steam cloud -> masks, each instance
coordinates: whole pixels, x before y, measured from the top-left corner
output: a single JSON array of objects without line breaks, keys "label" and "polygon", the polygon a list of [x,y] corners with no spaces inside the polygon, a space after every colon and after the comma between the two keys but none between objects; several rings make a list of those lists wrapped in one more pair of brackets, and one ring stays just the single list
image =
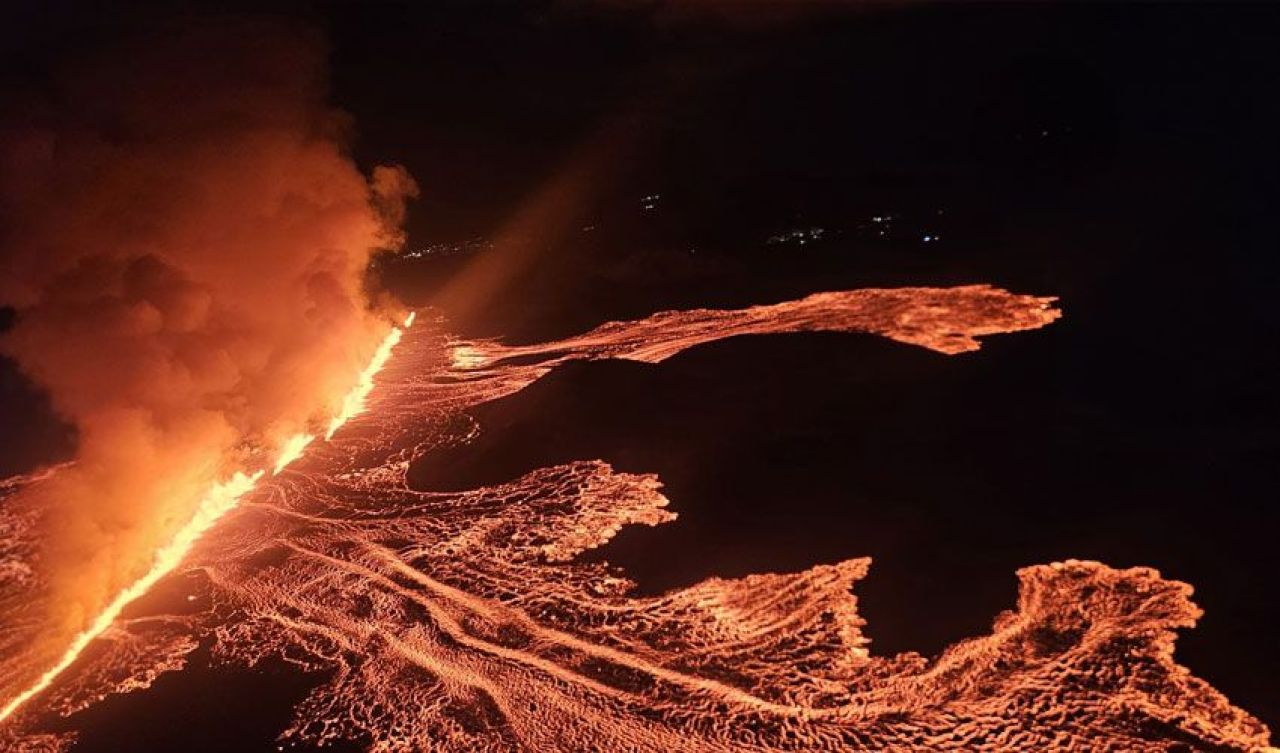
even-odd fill
[{"label": "steam cloud", "polygon": [[57,79],[51,95],[7,115],[0,127],[0,214],[7,218],[0,239],[0,303],[17,308],[17,324],[0,341],[0,348],[50,393],[55,408],[79,429],[76,463],[34,492],[47,515],[47,549],[41,560],[48,604],[31,658],[53,656],[113,596],[150,566],[152,552],[186,521],[209,486],[241,468],[263,466],[262,456],[334,412],[388,326],[363,289],[368,262],[375,249],[398,245],[405,200],[417,193],[412,179],[400,167],[379,167],[366,179],[343,149],[348,119],[325,105],[324,47],[317,34],[257,22],[238,21],[152,34],[112,53],[94,55]]}]

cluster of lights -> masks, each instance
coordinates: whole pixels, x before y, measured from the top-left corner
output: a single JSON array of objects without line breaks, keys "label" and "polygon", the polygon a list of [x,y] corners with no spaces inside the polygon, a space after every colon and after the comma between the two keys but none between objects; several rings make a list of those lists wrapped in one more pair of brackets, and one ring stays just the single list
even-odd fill
[{"label": "cluster of lights", "polygon": [[810,228],[794,229],[781,234],[770,236],[766,242],[770,245],[793,243],[800,245],[805,245],[810,242],[820,241],[826,232],[825,228],[815,226]]},{"label": "cluster of lights", "polygon": [[460,243],[437,243],[406,251],[398,254],[398,258],[415,259],[431,256],[444,256],[474,252],[492,248],[494,243],[484,238],[476,238]]},{"label": "cluster of lights", "polygon": [[[899,215],[890,213],[870,216],[869,221],[857,225],[855,230],[864,235],[871,235],[875,237],[887,239],[904,237],[902,234],[895,233],[894,222],[899,219]],[[920,240],[925,243],[933,243],[941,240],[941,236],[931,230],[921,229],[917,226]],[[909,230],[905,237],[911,237],[915,234]],[[935,213],[940,216],[944,213],[940,208]]]}]

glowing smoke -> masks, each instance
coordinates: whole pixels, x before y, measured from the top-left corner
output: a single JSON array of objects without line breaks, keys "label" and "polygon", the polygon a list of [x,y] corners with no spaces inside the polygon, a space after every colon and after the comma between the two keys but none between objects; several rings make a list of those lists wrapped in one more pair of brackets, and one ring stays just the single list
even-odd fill
[{"label": "glowing smoke", "polygon": [[379,166],[367,180],[343,150],[345,118],[324,105],[323,47],[312,33],[244,21],[150,35],[121,52],[92,55],[59,78],[48,98],[12,112],[0,128],[0,211],[6,218],[0,272],[0,302],[18,309],[17,323],[0,344],[51,395],[55,408],[80,431],[76,464],[33,493],[50,529],[41,569],[40,641],[30,649],[28,677],[3,677],[0,698],[42,670],[118,594],[148,570],[158,549],[191,520],[206,492],[240,471],[272,466],[279,455],[299,452],[297,435],[324,430],[389,330],[388,319],[371,308],[362,284],[370,256],[377,248],[397,245],[404,200],[417,189],[401,168]]}]

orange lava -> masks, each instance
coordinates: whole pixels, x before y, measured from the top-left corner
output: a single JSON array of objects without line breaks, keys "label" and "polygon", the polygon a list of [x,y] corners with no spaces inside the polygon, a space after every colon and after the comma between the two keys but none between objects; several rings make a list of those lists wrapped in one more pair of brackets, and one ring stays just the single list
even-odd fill
[{"label": "orange lava", "polygon": [[[199,503],[191,519],[176,532],[170,541],[153,554],[153,564],[148,571],[113,598],[82,632],[76,635],[56,663],[40,675],[35,682],[7,701],[0,709],[0,722],[5,721],[26,703],[44,691],[79,658],[88,646],[110,628],[127,606],[148,592],[154,585],[180,565],[197,541],[224,516],[233,509],[264,475],[263,469],[251,473],[237,472],[224,482],[216,484]],[[343,411],[331,420],[327,438],[363,408],[365,396],[371,391],[374,378],[386,362],[402,334],[402,328],[393,326],[343,405]],[[298,434],[287,440],[281,448],[274,466],[274,473],[278,474],[299,457],[314,437],[307,434]],[[414,316],[412,312],[402,325],[406,328],[412,325]]]},{"label": "orange lava", "polygon": [[[281,741],[367,740],[378,753],[421,751],[784,751],[1267,750],[1267,728],[1173,661],[1175,629],[1192,627],[1199,614],[1187,586],[1143,568],[1115,570],[1098,563],[1072,561],[1022,569],[1019,603],[996,619],[991,633],[956,644],[934,658],[872,654],[852,590],[871,565],[865,557],[796,572],[710,580],[656,597],[634,597],[622,572],[575,559],[631,524],[659,525],[675,518],[655,476],[619,473],[603,462],[586,460],[538,470],[505,484],[458,493],[411,491],[404,478],[410,462],[443,445],[468,441],[475,431],[466,410],[523,388],[566,360],[618,358],[655,362],[699,344],[734,335],[808,331],[869,332],[948,354],[976,350],[979,336],[1039,328],[1060,316],[1048,299],[971,286],[822,293],[796,301],[732,311],[665,312],[640,321],[609,323],[574,338],[532,346],[456,341],[430,326],[408,332],[373,384],[351,403],[347,427],[329,442],[314,442],[287,472],[265,478],[188,552],[179,571],[202,573],[210,607],[194,613],[123,617],[39,696],[42,710],[67,716],[110,693],[142,690],[161,672],[178,669],[200,639],[212,640],[216,659],[252,665],[273,656],[330,674],[299,706]],[[35,715],[17,714],[0,731],[5,750],[49,750],[64,742],[35,727]],[[0,544],[0,595],[22,581],[23,546]],[[20,513],[0,505],[0,532],[21,543]]]}]

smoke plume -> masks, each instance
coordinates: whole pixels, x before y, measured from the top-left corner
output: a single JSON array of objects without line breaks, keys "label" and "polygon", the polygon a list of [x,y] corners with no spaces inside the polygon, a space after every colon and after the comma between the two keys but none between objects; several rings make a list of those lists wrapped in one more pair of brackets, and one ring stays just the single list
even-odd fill
[{"label": "smoke plume", "polygon": [[258,467],[289,435],[316,427],[336,410],[388,326],[363,287],[371,253],[398,244],[405,199],[417,193],[412,179],[399,167],[379,167],[367,178],[344,150],[349,120],[325,104],[324,47],[318,34],[256,21],[234,21],[183,29],[155,29],[110,51],[86,56],[54,79],[50,91],[5,115],[0,128],[0,216],[0,303],[17,309],[17,323],[0,341],[0,348],[49,393],[55,409],[79,430],[75,463],[35,490],[49,529],[41,567],[47,601],[34,657],[55,655],[111,597],[149,568],[154,550],[186,522],[210,486],[237,471]]}]

